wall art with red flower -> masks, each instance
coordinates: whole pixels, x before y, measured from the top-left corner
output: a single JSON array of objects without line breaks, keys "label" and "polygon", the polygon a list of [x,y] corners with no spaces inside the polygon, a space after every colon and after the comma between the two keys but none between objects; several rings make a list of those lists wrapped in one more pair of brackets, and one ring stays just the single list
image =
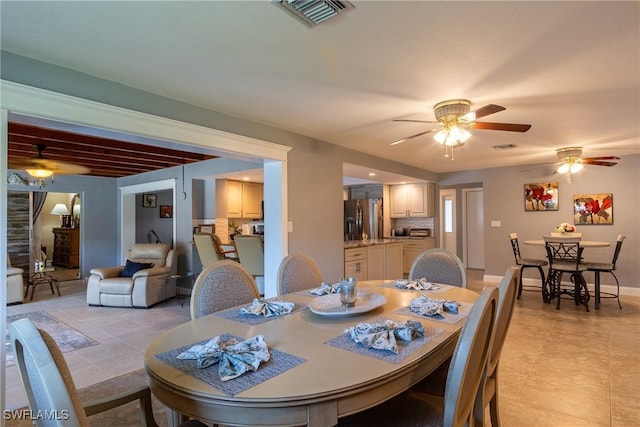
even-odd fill
[{"label": "wall art with red flower", "polygon": [[579,194],[573,196],[574,206],[574,225],[609,225],[613,224],[613,202],[612,193],[604,193],[600,194]]},{"label": "wall art with red flower", "polygon": [[524,195],[525,211],[558,211],[558,181],[553,182],[545,183],[533,183],[524,185]]}]

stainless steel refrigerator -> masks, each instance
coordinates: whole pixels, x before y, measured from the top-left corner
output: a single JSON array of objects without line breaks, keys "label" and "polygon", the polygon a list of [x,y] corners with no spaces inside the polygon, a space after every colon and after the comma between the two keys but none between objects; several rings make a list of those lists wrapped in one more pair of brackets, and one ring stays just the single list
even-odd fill
[{"label": "stainless steel refrigerator", "polygon": [[369,239],[381,239],[383,236],[383,199],[356,199],[344,201],[344,235],[345,241],[354,240],[362,240],[363,233],[367,234]]}]

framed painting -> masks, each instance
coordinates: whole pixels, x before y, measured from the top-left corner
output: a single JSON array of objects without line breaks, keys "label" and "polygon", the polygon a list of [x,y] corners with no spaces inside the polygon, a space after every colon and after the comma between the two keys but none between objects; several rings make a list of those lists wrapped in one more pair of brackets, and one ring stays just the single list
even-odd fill
[{"label": "framed painting", "polygon": [[558,211],[559,207],[558,200],[558,181],[546,183],[530,183],[524,185],[524,203],[525,211]]},{"label": "framed painting", "polygon": [[142,206],[146,208],[154,208],[156,207],[157,199],[157,194],[146,193],[144,194],[143,195],[143,201]]},{"label": "framed painting", "polygon": [[172,206],[170,205],[161,205],[160,208],[160,218],[172,218]]},{"label": "framed painting", "polygon": [[599,194],[578,194],[573,196],[574,206],[574,225],[613,225],[613,202],[612,193],[601,193]]}]

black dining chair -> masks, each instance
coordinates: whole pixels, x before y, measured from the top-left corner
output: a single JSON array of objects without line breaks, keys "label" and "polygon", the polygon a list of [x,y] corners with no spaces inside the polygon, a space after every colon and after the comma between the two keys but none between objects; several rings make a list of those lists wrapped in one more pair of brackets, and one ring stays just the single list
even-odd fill
[{"label": "black dining chair", "polygon": [[[581,263],[582,249],[580,245],[580,238],[563,238],[544,236],[545,245],[549,266],[549,271],[543,291],[543,297],[545,302],[549,303],[556,297],[556,309],[560,308],[561,295],[568,295],[574,300],[576,305],[581,304],[589,311],[588,303],[590,296],[587,285],[582,273],[587,270],[587,266]],[[572,286],[567,286],[562,284],[562,278],[565,273],[569,273]]]},{"label": "black dining chair", "polygon": [[[526,258],[522,258],[519,246],[517,233],[510,233],[510,239],[515,260],[516,265],[520,266],[520,270],[519,285],[517,295],[518,300],[521,296],[523,289],[529,291],[536,291],[541,292],[545,282],[545,274],[542,267],[547,266],[548,262],[542,259]],[[538,270],[541,277],[541,286],[527,285],[526,288],[523,284],[523,271],[527,268],[534,268]]]},{"label": "black dining chair", "polygon": [[[625,240],[626,236],[622,235],[618,235],[617,240],[616,247],[614,251],[613,258],[611,263],[603,263],[586,261],[582,263],[587,267],[588,271],[594,272],[594,282],[595,304],[595,308],[599,309],[601,298],[616,298],[620,309],[622,309],[619,296],[620,294],[620,287],[618,279],[614,272],[623,241]],[[604,292],[600,291],[600,272],[610,273],[614,278],[616,282],[616,293]]]}]

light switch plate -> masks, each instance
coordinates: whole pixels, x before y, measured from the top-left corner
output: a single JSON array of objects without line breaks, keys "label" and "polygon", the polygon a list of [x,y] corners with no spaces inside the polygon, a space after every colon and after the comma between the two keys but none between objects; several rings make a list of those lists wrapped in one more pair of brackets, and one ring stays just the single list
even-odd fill
[{"label": "light switch plate", "polygon": [[496,228],[501,227],[501,221],[491,221],[491,227]]}]

